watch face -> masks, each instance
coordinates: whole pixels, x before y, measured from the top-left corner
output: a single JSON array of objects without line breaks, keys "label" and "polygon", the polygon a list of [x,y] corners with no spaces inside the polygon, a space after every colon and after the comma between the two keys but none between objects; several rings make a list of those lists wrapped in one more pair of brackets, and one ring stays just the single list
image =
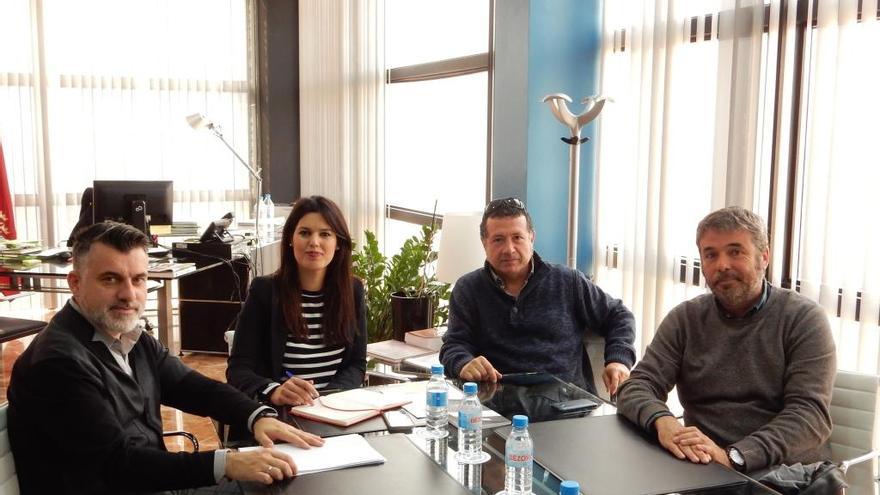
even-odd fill
[{"label": "watch face", "polygon": [[728,451],[728,456],[732,463],[738,466],[744,466],[745,462],[743,457],[741,453],[737,448],[731,447]]}]

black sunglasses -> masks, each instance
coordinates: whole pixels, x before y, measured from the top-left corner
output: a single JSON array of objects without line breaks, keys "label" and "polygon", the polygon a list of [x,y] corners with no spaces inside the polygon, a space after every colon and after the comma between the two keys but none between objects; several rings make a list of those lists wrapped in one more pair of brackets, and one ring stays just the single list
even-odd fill
[{"label": "black sunglasses", "polygon": [[509,198],[496,199],[489,202],[484,211],[484,215],[490,214],[503,207],[522,211],[526,210],[523,202],[519,199],[515,197],[507,197]]}]

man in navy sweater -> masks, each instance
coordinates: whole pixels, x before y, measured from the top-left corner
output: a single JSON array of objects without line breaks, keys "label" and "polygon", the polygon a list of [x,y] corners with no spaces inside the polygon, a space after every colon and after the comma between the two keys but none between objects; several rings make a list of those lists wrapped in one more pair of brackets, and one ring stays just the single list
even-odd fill
[{"label": "man in navy sweater", "polygon": [[591,380],[585,380],[584,365],[588,366],[583,341],[585,331],[589,329],[605,338],[605,366],[602,379],[610,395],[614,395],[635,361],[633,315],[621,301],[610,296],[588,280],[580,271],[543,261],[533,249],[535,234],[530,215],[518,198],[495,199],[486,206],[480,226],[480,235],[486,254],[486,266],[460,277],[451,295],[448,329],[439,357],[449,374],[466,380],[495,382],[505,373],[540,371],[551,373],[594,392]]}]

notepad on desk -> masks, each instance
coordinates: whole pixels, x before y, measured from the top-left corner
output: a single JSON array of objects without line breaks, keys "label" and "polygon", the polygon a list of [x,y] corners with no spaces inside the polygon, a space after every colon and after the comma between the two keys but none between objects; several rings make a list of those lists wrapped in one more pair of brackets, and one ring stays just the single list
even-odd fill
[{"label": "notepad on desk", "polygon": [[[274,448],[291,456],[296,464],[298,475],[303,475],[358,466],[381,464],[386,462],[385,457],[380,454],[360,435],[345,435],[331,438],[326,438],[323,446],[304,449],[288,444],[275,444]],[[239,449],[243,451],[253,450],[261,447],[251,447]]]},{"label": "notepad on desk", "polygon": [[290,409],[293,415],[338,426],[346,427],[379,415],[386,410],[393,409],[409,403],[410,399],[384,394],[382,392],[369,389],[356,389],[321,397],[312,405],[297,406]]}]

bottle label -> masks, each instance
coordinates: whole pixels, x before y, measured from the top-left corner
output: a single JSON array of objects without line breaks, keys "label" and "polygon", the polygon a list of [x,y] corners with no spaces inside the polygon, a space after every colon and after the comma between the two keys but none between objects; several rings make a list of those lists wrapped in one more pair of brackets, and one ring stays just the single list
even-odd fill
[{"label": "bottle label", "polygon": [[465,430],[469,430],[473,431],[481,428],[482,419],[481,414],[470,414],[459,412],[458,419],[458,425],[459,429]]},{"label": "bottle label", "polygon": [[447,391],[427,391],[427,407],[447,407]]},{"label": "bottle label", "polygon": [[508,467],[519,468],[526,468],[531,466],[532,460],[532,454],[527,452],[511,452],[506,454],[506,463]]}]

